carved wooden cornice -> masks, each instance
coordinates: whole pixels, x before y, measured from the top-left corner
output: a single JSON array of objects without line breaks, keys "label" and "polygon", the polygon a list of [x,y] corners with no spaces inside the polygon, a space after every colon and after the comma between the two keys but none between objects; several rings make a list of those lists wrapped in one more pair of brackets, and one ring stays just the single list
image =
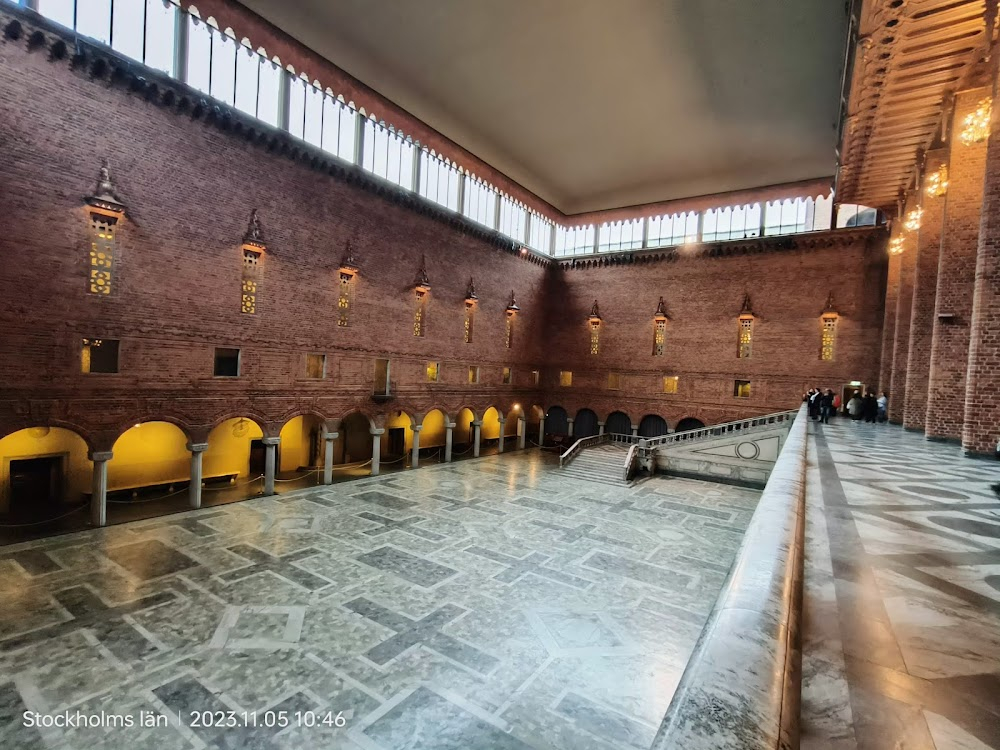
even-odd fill
[{"label": "carved wooden cornice", "polygon": [[910,186],[922,154],[937,138],[954,92],[971,85],[977,66],[989,50],[995,28],[996,0],[863,0],[853,5],[861,9],[855,19],[856,41],[851,55],[850,78],[845,84],[846,109],[843,116],[836,191],[838,202],[859,203],[893,212],[898,195]]},{"label": "carved wooden cornice", "polygon": [[49,62],[66,64],[81,77],[120,89],[149,103],[221,131],[347,184],[353,185],[375,195],[537,265],[551,266],[553,259],[453,211],[443,208],[411,191],[384,181],[366,172],[359,166],[346,162],[232,107],[211,99],[201,92],[161,72],[119,55],[111,49],[77,36],[73,32],[31,11],[6,4],[0,8],[0,44],[24,44],[29,52],[47,51]]}]

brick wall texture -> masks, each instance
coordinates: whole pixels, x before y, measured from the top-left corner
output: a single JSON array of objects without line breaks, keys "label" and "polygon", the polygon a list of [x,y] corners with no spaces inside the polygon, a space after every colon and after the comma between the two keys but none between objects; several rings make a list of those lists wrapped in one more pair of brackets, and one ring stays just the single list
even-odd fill
[{"label": "brick wall texture", "polygon": [[[920,230],[905,238],[905,252],[889,259],[884,229],[859,229],[547,263],[374,181],[356,169],[327,169],[317,153],[277,133],[254,138],[193,99],[164,106],[163,93],[114,83],[109,75],[52,54],[52,37],[37,45],[27,33],[0,42],[0,181],[6,201],[7,225],[0,244],[9,278],[0,315],[0,434],[45,423],[75,429],[98,451],[131,425],[148,419],[176,422],[196,441],[228,417],[251,416],[272,436],[293,415],[312,414],[333,427],[350,412],[362,411],[378,426],[404,412],[416,418],[435,407],[454,417],[460,409],[562,407],[570,417],[589,409],[601,420],[620,410],[637,426],[647,414],[664,418],[672,428],[686,417],[712,423],[794,407],[808,387],[842,389],[853,381],[890,391],[891,417],[934,438],[961,439],[970,453],[992,455],[998,438],[1000,371],[1000,218],[1000,149],[951,139],[945,149],[929,154],[927,171],[946,161],[951,181],[946,197],[913,196],[925,208]],[[105,157],[128,210],[118,225],[113,291],[106,297],[87,293],[90,209],[84,204]],[[253,208],[258,209],[266,240],[254,316],[240,313],[243,234]],[[270,26],[219,3],[219,22],[293,60],[316,62]],[[113,376],[80,373],[81,341],[96,337],[121,340],[120,372]],[[337,325],[338,269],[349,241],[360,264],[347,328]],[[423,258],[431,283],[423,336],[414,336],[414,283]],[[212,377],[214,347],[239,347],[243,354],[240,378]],[[396,401],[383,405],[372,400],[376,358],[390,358]],[[834,359],[821,360],[822,317],[829,298],[838,316]],[[752,356],[738,358],[739,314],[746,294],[754,317]],[[470,277],[478,294],[472,343],[463,342],[464,300]],[[953,113],[953,134],[988,90],[960,92]],[[653,356],[654,312],[662,296],[668,316],[663,357]],[[505,310],[512,289],[519,303],[511,349],[504,346]],[[306,379],[304,358],[312,352],[327,355],[326,378]],[[595,299],[600,306],[600,352],[591,355],[588,316]],[[441,380],[430,384],[425,375],[428,362],[440,362]],[[749,397],[735,395],[735,381],[750,381]],[[664,393],[663,377],[677,377],[677,393]],[[467,382],[472,365],[480,367],[480,383]],[[562,372],[572,372],[572,386],[560,386]],[[501,382],[505,367],[513,371],[512,383]]]},{"label": "brick wall texture", "polygon": [[[965,145],[960,138],[952,138],[949,159],[949,185],[945,203],[932,344],[925,433],[932,438],[955,440],[961,439],[963,423],[974,283],[978,244],[986,150],[986,142]],[[960,134],[965,119],[990,92],[984,88],[960,93],[956,98],[951,132]]]}]

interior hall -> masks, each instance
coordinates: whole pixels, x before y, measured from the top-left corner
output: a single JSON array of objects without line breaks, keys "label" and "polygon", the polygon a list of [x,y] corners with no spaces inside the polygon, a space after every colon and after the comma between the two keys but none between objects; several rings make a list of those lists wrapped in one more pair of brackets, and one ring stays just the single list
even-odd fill
[{"label": "interior hall", "polygon": [[0,306],[0,746],[14,750],[131,748],[311,750],[1000,750],[1000,112],[998,0],[699,0],[419,0],[0,0],[0,185],[7,217],[0,244],[8,279]]}]

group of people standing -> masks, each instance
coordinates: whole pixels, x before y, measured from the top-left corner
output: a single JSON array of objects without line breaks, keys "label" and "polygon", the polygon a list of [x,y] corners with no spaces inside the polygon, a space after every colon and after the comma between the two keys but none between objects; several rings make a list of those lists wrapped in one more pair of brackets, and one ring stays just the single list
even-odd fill
[{"label": "group of people standing", "polygon": [[821,390],[817,388],[808,390],[802,400],[807,403],[810,418],[829,424],[829,417],[844,412],[854,421],[863,420],[870,423],[883,423],[887,421],[887,410],[888,398],[884,390],[877,398],[873,391],[869,390],[862,395],[861,390],[855,390],[846,404],[842,403],[841,397],[830,389]]}]

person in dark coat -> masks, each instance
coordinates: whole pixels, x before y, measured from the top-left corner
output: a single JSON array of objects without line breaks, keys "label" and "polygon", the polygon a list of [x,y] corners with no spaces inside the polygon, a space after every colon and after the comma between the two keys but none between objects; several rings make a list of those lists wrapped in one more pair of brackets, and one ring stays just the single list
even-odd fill
[{"label": "person in dark coat", "polygon": [[865,422],[876,423],[878,416],[878,409],[877,398],[873,392],[869,391],[865,394],[863,413]]},{"label": "person in dark coat", "polygon": [[820,402],[820,410],[821,422],[828,425],[830,416],[834,411],[834,399],[835,397],[831,389],[827,389],[819,398]]}]

